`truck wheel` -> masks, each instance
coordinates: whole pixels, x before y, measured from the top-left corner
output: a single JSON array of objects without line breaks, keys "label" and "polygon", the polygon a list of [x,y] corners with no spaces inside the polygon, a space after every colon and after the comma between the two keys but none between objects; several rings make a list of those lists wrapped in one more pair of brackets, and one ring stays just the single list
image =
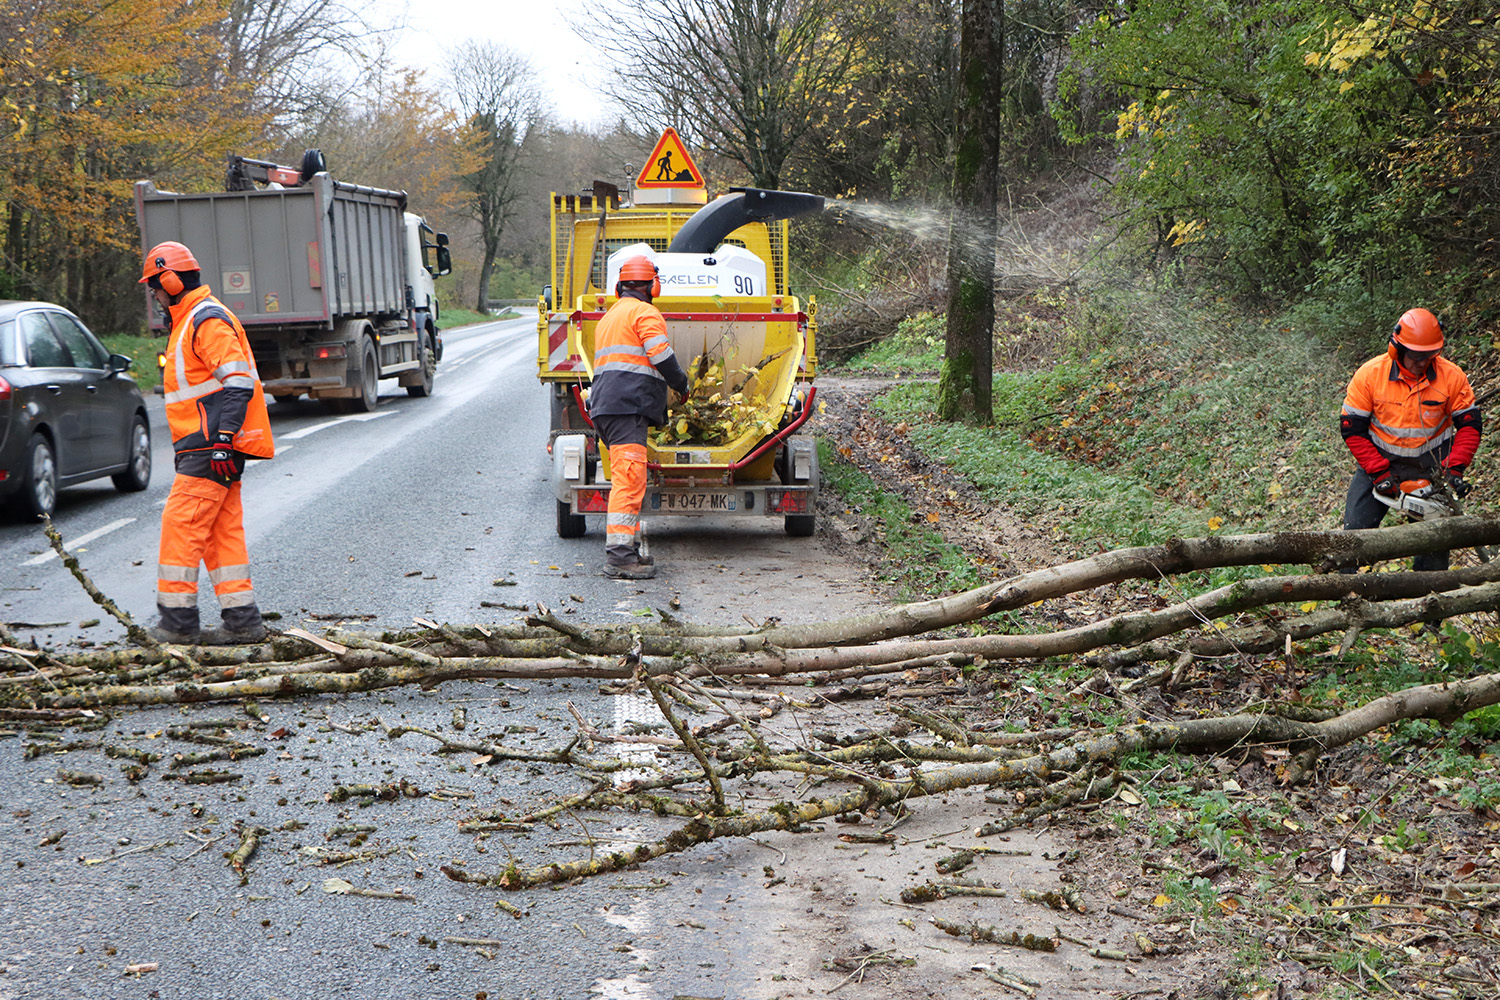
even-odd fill
[{"label": "truck wheel", "polygon": [[37,432],[30,437],[21,468],[21,489],[10,501],[11,508],[24,517],[33,518],[51,514],[54,510],[57,491],[57,465],[51,443],[43,433]]},{"label": "truck wheel", "polygon": [[558,536],[562,538],[582,538],[586,533],[586,521],[584,515],[571,513],[570,505],[562,501],[556,501],[556,523]]},{"label": "truck wheel", "polygon": [[815,515],[787,515],[785,519],[785,531],[787,535],[795,537],[808,537],[813,535],[815,530]]},{"label": "truck wheel", "polygon": [[130,433],[126,469],[112,476],[112,481],[117,490],[124,492],[139,492],[148,488],[152,467],[151,444],[149,429],[145,418],[138,413],[134,418]]},{"label": "truck wheel", "polygon": [[430,396],[433,390],[436,362],[430,333],[424,332],[420,340],[418,358],[421,364],[422,379],[420,384],[407,386],[406,391],[410,397],[421,398]]},{"label": "truck wheel", "polygon": [[350,412],[371,412],[377,408],[379,391],[379,366],[374,341],[366,336],[363,340],[362,363],[359,370],[360,380],[360,395],[347,400]]}]

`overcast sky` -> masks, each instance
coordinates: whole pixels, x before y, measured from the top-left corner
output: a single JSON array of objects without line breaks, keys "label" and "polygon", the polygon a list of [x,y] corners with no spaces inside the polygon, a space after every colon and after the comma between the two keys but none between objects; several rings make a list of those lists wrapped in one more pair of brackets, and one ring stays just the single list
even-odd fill
[{"label": "overcast sky", "polygon": [[542,86],[552,103],[555,116],[561,123],[606,124],[610,116],[595,88],[607,78],[596,51],[588,46],[567,26],[564,15],[583,7],[582,0],[371,0],[368,7],[390,22],[403,15],[408,27],[395,38],[393,56],[399,63],[426,68],[430,82],[441,86],[443,64],[450,48],[467,39],[489,39],[526,56],[537,70]]}]

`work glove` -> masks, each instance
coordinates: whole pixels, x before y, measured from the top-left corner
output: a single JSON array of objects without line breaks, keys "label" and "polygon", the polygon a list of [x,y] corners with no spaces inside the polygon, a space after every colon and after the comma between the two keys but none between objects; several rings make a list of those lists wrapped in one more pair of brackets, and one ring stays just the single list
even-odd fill
[{"label": "work glove", "polygon": [[1470,493],[1472,487],[1464,478],[1464,467],[1454,467],[1448,469],[1448,480],[1450,489],[1457,498],[1462,499]]},{"label": "work glove", "polygon": [[1399,486],[1392,472],[1388,469],[1373,478],[1373,487],[1375,492],[1387,497],[1395,498],[1399,492]]},{"label": "work glove", "polygon": [[221,431],[216,433],[213,448],[210,453],[210,465],[213,472],[217,477],[227,480],[231,480],[239,473],[234,460],[233,439],[233,434]]}]

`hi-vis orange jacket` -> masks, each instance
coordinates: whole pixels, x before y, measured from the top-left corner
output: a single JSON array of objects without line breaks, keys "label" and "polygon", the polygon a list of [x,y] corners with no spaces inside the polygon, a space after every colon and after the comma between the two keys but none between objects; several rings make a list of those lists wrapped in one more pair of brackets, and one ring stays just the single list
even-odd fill
[{"label": "hi-vis orange jacket", "polygon": [[1481,435],[1481,415],[1465,373],[1455,364],[1439,355],[1421,375],[1408,374],[1398,363],[1393,348],[1363,364],[1350,381],[1339,421],[1343,438],[1363,470],[1376,477],[1394,462],[1427,464],[1440,458],[1445,466],[1461,470],[1474,458]]},{"label": "hi-vis orange jacket", "polygon": [[174,449],[179,455],[212,449],[215,432],[232,432],[234,450],[248,457],[270,459],[275,452],[263,390],[245,331],[232,313],[212,296],[207,285],[189,291],[170,311],[172,327],[166,352],[163,392]]},{"label": "hi-vis orange jacket", "polygon": [[668,332],[661,312],[653,304],[627,294],[613,304],[595,329],[594,370],[595,374],[588,407],[591,416],[639,414],[656,426],[665,421],[668,386],[685,395],[689,389],[688,379],[668,342]]}]

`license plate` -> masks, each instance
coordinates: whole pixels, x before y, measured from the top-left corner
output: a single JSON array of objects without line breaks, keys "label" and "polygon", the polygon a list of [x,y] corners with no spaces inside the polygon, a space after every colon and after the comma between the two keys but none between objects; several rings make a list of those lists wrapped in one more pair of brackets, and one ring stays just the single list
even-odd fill
[{"label": "license plate", "polygon": [[737,510],[736,495],[730,492],[696,492],[692,493],[667,493],[659,494],[659,509],[665,511],[686,511],[704,513],[721,512],[732,512]]}]

